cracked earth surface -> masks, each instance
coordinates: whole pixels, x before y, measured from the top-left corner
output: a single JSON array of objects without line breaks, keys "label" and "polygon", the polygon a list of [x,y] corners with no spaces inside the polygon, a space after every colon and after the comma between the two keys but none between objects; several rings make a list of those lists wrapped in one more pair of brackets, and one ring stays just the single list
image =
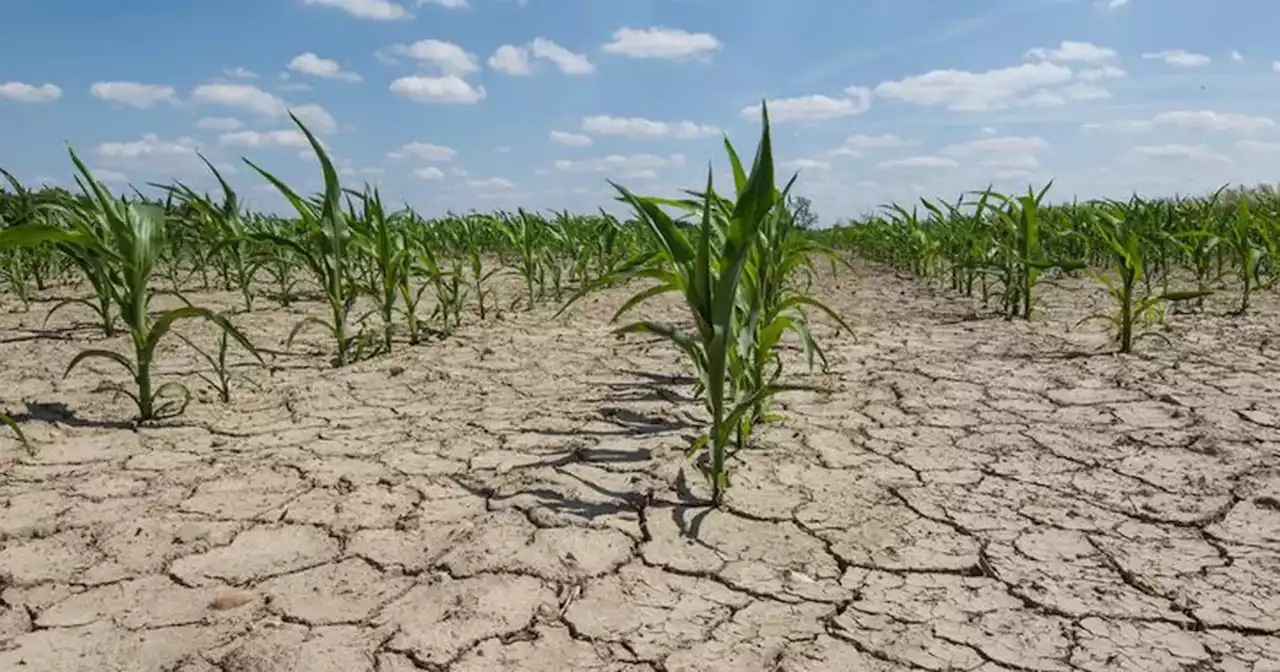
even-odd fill
[{"label": "cracked earth surface", "polygon": [[[628,672],[977,670],[1280,670],[1280,376],[1269,332],[1280,310],[1265,296],[1252,317],[1173,316],[1174,351],[1152,340],[1144,357],[1100,355],[1105,335],[1068,328],[1098,304],[1084,283],[1042,288],[1042,313],[1030,324],[977,317],[971,305],[876,268],[859,266],[857,274],[823,279],[821,293],[857,327],[856,339],[822,330],[832,369],[798,378],[828,390],[782,397],[783,422],[764,428],[736,470],[728,506],[716,512],[699,505],[703,487],[681,456],[701,418],[675,354],[665,344],[612,338],[604,321],[626,292],[603,293],[552,322],[549,311],[466,327],[457,337],[337,370],[324,368],[322,356],[275,356],[273,372],[249,371],[263,389],[239,388],[231,406],[199,401],[180,419],[141,429],[116,425],[131,409],[93,389],[117,373],[93,363],[65,381],[60,371],[77,349],[96,340],[89,329],[37,328],[45,308],[0,317],[0,356],[7,366],[3,399],[41,448],[34,458],[0,438],[0,670],[228,672],[283,671],[589,671]],[[266,309],[236,318],[260,344],[276,348],[298,315]],[[162,358],[165,373],[190,372],[196,360],[172,341]]]}]

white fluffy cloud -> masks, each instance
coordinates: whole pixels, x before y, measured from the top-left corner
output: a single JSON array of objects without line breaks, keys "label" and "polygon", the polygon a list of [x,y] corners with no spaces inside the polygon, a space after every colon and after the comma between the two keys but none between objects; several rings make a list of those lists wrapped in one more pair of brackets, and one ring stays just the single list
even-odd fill
[{"label": "white fluffy cloud", "polygon": [[387,0],[303,0],[304,4],[326,6],[340,9],[355,17],[362,19],[387,21],[408,19],[412,18],[412,14],[402,6]]},{"label": "white fluffy cloud", "polygon": [[219,138],[219,143],[225,146],[236,147],[252,147],[256,148],[275,147],[308,148],[309,144],[304,134],[300,131],[289,129],[262,132],[252,131],[243,131],[224,133]]},{"label": "white fluffy cloud", "polygon": [[1154,123],[1217,131],[1229,131],[1249,134],[1262,129],[1273,128],[1276,124],[1272,118],[1230,113],[1224,113],[1207,110],[1197,110],[1195,111],[1171,111],[1158,114],[1154,119]]},{"label": "white fluffy cloud", "polygon": [[488,60],[490,67],[505,74],[516,76],[531,75],[534,69],[533,59],[540,59],[552,63],[561,73],[571,75],[582,75],[594,73],[596,68],[585,55],[575,53],[546,38],[537,37],[526,45],[501,45]]},{"label": "white fluffy cloud", "polygon": [[448,9],[458,9],[470,7],[468,0],[417,0],[417,5],[421,6],[429,4],[433,4]]},{"label": "white fluffy cloud", "polygon": [[815,159],[807,158],[802,158],[782,162],[778,165],[784,169],[793,170],[801,170],[822,171],[831,169],[831,164],[827,162]]},{"label": "white fluffy cloud", "polygon": [[1208,56],[1179,49],[1142,54],[1142,58],[1149,60],[1160,60],[1171,66],[1186,68],[1202,67],[1210,64],[1212,59]]},{"label": "white fluffy cloud", "polygon": [[720,40],[710,33],[702,32],[694,33],[679,29],[671,29],[663,27],[654,27],[643,29],[624,27],[613,32],[612,40],[601,48],[607,52],[639,58],[680,59],[717,50],[723,46]]},{"label": "white fluffy cloud", "polygon": [[241,66],[238,66],[234,68],[224,68],[222,72],[225,76],[244,79],[257,79],[261,76],[257,73]]},{"label": "white fluffy cloud", "polygon": [[583,74],[589,74],[595,72],[595,66],[583,55],[572,52],[552,41],[544,38],[536,38],[528,45],[533,57],[551,61],[562,73],[574,75]]},{"label": "white fluffy cloud", "polygon": [[269,116],[282,116],[287,113],[288,106],[282,98],[249,84],[225,83],[214,83],[197,86],[190,97],[194,103],[237,108]]},{"label": "white fluffy cloud", "polygon": [[905,139],[893,134],[870,135],[862,134],[856,134],[846,138],[843,146],[855,150],[868,150],[898,148],[910,147],[920,145],[917,140]]},{"label": "white fluffy cloud", "polygon": [[56,101],[62,96],[62,90],[57,86],[52,84],[34,85],[21,82],[5,82],[0,84],[0,99],[6,99],[19,102],[36,103],[43,103]]},{"label": "white fluffy cloud", "polygon": [[[870,109],[872,97],[871,91],[862,87],[850,87],[844,90],[844,96],[835,98],[824,95],[811,95],[792,98],[775,99],[767,101],[771,122],[779,123],[798,122],[817,122],[860,114]],[[743,108],[740,112],[741,117],[751,119],[758,119],[761,113],[759,104]]]},{"label": "white fluffy cloud", "polygon": [[1127,73],[1122,69],[1113,65],[1107,65],[1097,68],[1091,68],[1080,70],[1077,74],[1078,78],[1087,82],[1094,82],[1106,79],[1123,78]]},{"label": "white fluffy cloud", "polygon": [[317,77],[333,79],[351,82],[357,82],[362,81],[362,77],[354,72],[344,71],[336,61],[323,58],[312,52],[305,52],[292,59],[288,65],[288,69]]},{"label": "white fluffy cloud", "polygon": [[134,164],[159,162],[194,158],[199,145],[193,138],[183,137],[176,140],[164,140],[154,133],[143,134],[141,139],[133,141],[113,141],[100,143],[96,149],[99,156],[105,160]]},{"label": "white fluffy cloud", "polygon": [[1172,143],[1161,145],[1133,147],[1126,155],[1131,158],[1175,158],[1214,162],[1228,162],[1228,158],[1221,154],[1213,151],[1203,145],[1188,145]]},{"label": "white fluffy cloud", "polygon": [[414,59],[425,67],[434,67],[445,75],[461,76],[480,70],[477,55],[468,52],[462,47],[454,43],[433,39],[423,39],[408,45],[394,45],[391,49],[392,53]]},{"label": "white fluffy cloud", "polygon": [[1143,133],[1152,131],[1161,126],[1167,127],[1224,132],[1234,132],[1247,134],[1275,127],[1277,122],[1268,117],[1220,112],[1209,110],[1178,110],[1159,113],[1149,120],[1119,120],[1084,124],[1081,128],[1085,131],[1110,131],[1126,133]]},{"label": "white fluffy cloud", "polygon": [[422,142],[411,142],[387,153],[388,157],[394,159],[416,159],[429,162],[450,162],[459,154],[454,148]]},{"label": "white fluffy cloud", "polygon": [[654,171],[667,168],[683,166],[686,158],[681,154],[673,154],[665,156],[649,154],[615,155],[578,161],[570,160],[557,160],[553,166],[558,170],[564,172],[601,173],[624,173],[633,171],[650,170]]},{"label": "white fluffy cloud", "polygon": [[174,87],[126,81],[111,81],[109,82],[97,82],[91,85],[90,90],[91,95],[105,101],[126,105],[142,109],[147,109],[162,101],[176,102]]},{"label": "white fluffy cloud", "polygon": [[922,106],[940,106],[955,111],[982,111],[1007,107],[1025,94],[1043,87],[1064,84],[1073,76],[1070,68],[1045,61],[1006,68],[977,72],[950,69],[933,71],[895,81],[884,82],[875,87],[875,93],[880,96]]},{"label": "white fluffy cloud", "polygon": [[450,104],[476,104],[488,96],[483,86],[473,86],[461,78],[453,75],[441,77],[430,77],[416,76],[402,77],[394,80],[389,89],[398,96],[421,103]]},{"label": "white fluffy cloud", "polygon": [[928,169],[932,170],[957,168],[960,164],[953,159],[935,156],[915,156],[879,162],[876,167],[886,169]]},{"label": "white fluffy cloud", "polygon": [[532,74],[532,65],[529,50],[524,47],[512,45],[501,45],[488,60],[489,66],[499,72],[514,76],[522,76]]},{"label": "white fluffy cloud", "polygon": [[721,134],[721,129],[715,126],[695,123],[691,121],[675,121],[671,122],[651,120],[637,117],[614,117],[605,115],[587,116],[582,121],[582,130],[589,134],[618,136],[634,139],[657,139],[664,138],[687,139],[715,136]]},{"label": "white fluffy cloud", "polygon": [[1026,154],[1046,149],[1050,146],[1044,139],[1037,137],[1006,136],[986,138],[953,144],[944,148],[940,153],[946,156],[961,158],[1006,154]]},{"label": "white fluffy cloud", "polygon": [[1056,62],[1073,62],[1096,63],[1110,61],[1116,59],[1118,55],[1114,49],[1102,47],[1087,42],[1069,41],[1063,41],[1057,48],[1035,48],[1028,51],[1026,57],[1031,58]]},{"label": "white fluffy cloud", "polygon": [[413,171],[414,175],[422,179],[431,181],[440,180],[445,177],[443,172],[439,169],[430,165],[429,167],[420,168]]},{"label": "white fluffy cloud", "polygon": [[592,139],[585,135],[570,133],[556,130],[550,131],[550,138],[552,142],[566,146],[577,147],[588,146],[592,144]]},{"label": "white fluffy cloud", "polygon": [[290,107],[282,98],[249,84],[229,83],[215,83],[197,86],[193,91],[190,99],[197,104],[235,108],[270,117],[283,117],[291,112],[314,133],[325,134],[336,132],[337,128],[336,120],[321,106],[316,104],[308,104]]},{"label": "white fluffy cloud", "polygon": [[466,180],[466,185],[474,190],[483,191],[501,191],[514,189],[516,186],[513,182],[507,179],[498,177],[491,177],[492,178]]}]

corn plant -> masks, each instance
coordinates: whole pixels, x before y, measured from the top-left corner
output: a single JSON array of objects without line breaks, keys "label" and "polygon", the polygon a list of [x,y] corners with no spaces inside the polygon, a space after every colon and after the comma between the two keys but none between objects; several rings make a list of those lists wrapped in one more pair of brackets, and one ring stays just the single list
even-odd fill
[{"label": "corn plant", "polygon": [[650,333],[672,342],[685,353],[696,372],[699,391],[711,418],[710,427],[689,448],[690,455],[706,450],[705,472],[712,489],[712,503],[719,507],[729,486],[728,457],[742,420],[773,395],[799,387],[777,383],[780,364],[768,381],[746,395],[736,396],[733,389],[735,353],[740,339],[752,337],[748,313],[743,311],[740,290],[745,269],[759,241],[761,229],[783,199],[774,184],[774,170],[767,108],[763,109],[763,130],[750,175],[744,173],[729,143],[725,143],[734,165],[736,197],[731,206],[715,194],[712,173],[708,172],[706,188],[699,196],[701,201],[700,224],[686,229],[661,209],[669,200],[638,196],[620,185],[613,185],[656,240],[660,250],[653,261],[628,273],[633,277],[648,277],[657,283],[629,298],[615,315],[616,319],[653,297],[670,292],[680,293],[694,322],[694,330],[687,333],[668,323],[640,320],[615,329],[615,334]]},{"label": "corn plant", "polygon": [[285,342],[289,348],[299,333],[308,326],[319,326],[333,338],[336,348],[334,366],[341,367],[357,359],[365,343],[361,335],[349,336],[349,316],[357,294],[351,290],[348,250],[351,240],[347,217],[342,206],[342,191],[337,173],[325,149],[311,131],[291,112],[290,117],[306,136],[322,169],[325,188],[317,203],[303,198],[285,183],[247,159],[246,163],[276,187],[297,212],[301,220],[301,240],[296,240],[276,232],[254,232],[253,238],[285,248],[302,261],[324,293],[329,312],[329,320],[308,316],[293,328]]},{"label": "corn plant", "polygon": [[261,358],[248,339],[224,317],[206,309],[190,305],[162,312],[152,318],[149,311],[152,292],[148,285],[165,242],[165,216],[161,207],[112,197],[72,150],[70,156],[83,179],[81,184],[93,205],[78,210],[71,231],[45,223],[29,223],[0,232],[0,246],[54,243],[71,250],[85,252],[85,257],[94,259],[105,280],[102,288],[113,304],[130,337],[133,350],[132,358],[114,351],[102,349],[84,350],[71,359],[64,375],[68,375],[80,363],[90,359],[103,359],[117,363],[129,373],[134,385],[132,390],[115,384],[108,387],[134,400],[140,422],[181,414],[190,400],[190,391],[179,382],[172,381],[153,388],[152,369],[159,343],[177,321],[192,318],[207,320],[239,342],[246,350]]},{"label": "corn plant", "polygon": [[[230,343],[229,333],[224,330],[219,332],[216,345],[212,352],[201,347],[191,340],[179,333],[178,338],[184,342],[202,358],[210,367],[210,373],[197,373],[197,376],[211,387],[223,403],[229,403],[231,399],[231,382],[235,376],[231,365],[228,361],[228,355]],[[246,381],[252,383],[249,379],[245,377]]]},{"label": "corn plant", "polygon": [[1051,182],[1037,192],[1028,187],[1026,195],[1011,197],[988,190],[982,193],[982,201],[1005,229],[1005,235],[999,238],[1003,247],[1000,262],[1005,293],[1006,319],[1018,316],[1030,319],[1034,303],[1034,289],[1043,272],[1050,269],[1075,270],[1085,268],[1083,260],[1046,259],[1041,241],[1041,206],[1045,195],[1052,186]]},{"label": "corn plant", "polygon": [[1142,331],[1138,329],[1154,322],[1155,311],[1166,303],[1186,301],[1201,298],[1211,292],[1201,290],[1165,292],[1158,294],[1143,293],[1139,288],[1144,272],[1143,248],[1138,221],[1142,211],[1140,202],[1127,204],[1112,202],[1097,210],[1093,223],[1097,236],[1110,248],[1112,265],[1117,277],[1113,280],[1105,271],[1095,271],[1094,275],[1105,287],[1114,304],[1112,312],[1092,314],[1082,319],[1079,324],[1094,320],[1101,320],[1109,323],[1115,332],[1120,353],[1130,353],[1135,340],[1147,337],[1156,337],[1168,341],[1167,337],[1152,331]]},{"label": "corn plant", "polygon": [[1248,199],[1240,199],[1236,205],[1225,232],[1224,243],[1235,253],[1239,266],[1235,273],[1241,284],[1240,302],[1236,312],[1242,315],[1249,310],[1253,293],[1257,287],[1266,283],[1260,273],[1269,256],[1268,246],[1264,244],[1262,223],[1251,211]]},{"label": "corn plant", "polygon": [[418,331],[415,300],[410,299],[412,255],[406,244],[407,238],[403,230],[405,213],[387,213],[382,204],[380,194],[374,189],[356,195],[362,200],[362,214],[352,219],[355,248],[366,259],[368,269],[367,278],[359,288],[374,300],[375,308],[381,319],[382,347],[387,353],[393,349],[394,315],[403,300],[412,345],[416,344]]},{"label": "corn plant", "polygon": [[549,238],[555,235],[556,231],[541,218],[524,210],[520,209],[515,217],[507,216],[498,220],[501,229],[518,254],[517,269],[525,282],[526,290],[524,305],[526,311],[532,311],[537,298],[541,296],[546,282],[545,258],[542,253],[545,244]]},{"label": "corn plant", "polygon": [[460,265],[455,261],[450,269],[445,269],[439,262],[435,253],[425,247],[419,256],[419,271],[425,277],[429,286],[433,289],[435,297],[435,305],[429,318],[438,326],[436,330],[439,336],[451,336],[460,325],[467,297],[467,290]]},{"label": "corn plant", "polygon": [[[828,365],[826,356],[810,330],[806,308],[815,309],[825,314],[847,333],[852,334],[852,328],[838,313],[809,293],[812,283],[812,257],[823,256],[837,263],[847,265],[847,260],[804,234],[790,209],[778,206],[761,222],[757,241],[745,265],[740,292],[741,309],[745,316],[735,352],[739,364],[733,367],[735,400],[756,399],[750,413],[743,416],[738,427],[736,452],[745,448],[753,427],[769,418],[768,407],[773,395],[757,396],[757,392],[775,384],[781,371],[780,361],[776,353],[784,335],[790,331],[799,338],[811,370],[818,358],[825,369]],[[729,156],[737,174],[741,174],[741,163],[730,145]],[[779,198],[782,203],[787,203],[790,183]]]},{"label": "corn plant", "polygon": [[217,168],[204,155],[198,155],[219,182],[224,198],[219,204],[181,184],[162,187],[172,195],[177,197],[192,213],[179,219],[189,222],[195,218],[210,238],[209,258],[215,259],[221,268],[225,289],[237,289],[241,294],[246,311],[253,311],[253,284],[256,273],[263,260],[250,249],[252,242],[241,215],[238,196]]}]

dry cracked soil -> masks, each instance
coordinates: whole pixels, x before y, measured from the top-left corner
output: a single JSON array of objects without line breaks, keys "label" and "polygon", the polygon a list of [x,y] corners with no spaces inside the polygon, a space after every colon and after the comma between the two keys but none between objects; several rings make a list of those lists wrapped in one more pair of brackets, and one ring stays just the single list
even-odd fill
[{"label": "dry cracked soil", "polygon": [[[267,352],[270,368],[245,367],[231,404],[216,403],[202,387],[185,416],[141,428],[128,425],[129,403],[99,390],[120,371],[95,361],[64,380],[61,370],[82,347],[124,347],[123,339],[103,340],[74,308],[41,327],[48,301],[0,317],[5,402],[40,449],[33,457],[0,435],[0,671],[228,672],[586,671],[609,672],[1003,670],[1280,670],[1280,351],[1270,340],[1280,307],[1268,296],[1248,318],[1226,315],[1227,301],[1169,319],[1170,346],[1146,340],[1142,356],[1112,356],[1106,334],[1074,323],[1099,306],[1099,292],[1083,279],[1043,286],[1039,315],[1030,323],[993,318],[966,301],[876,267],[858,265],[856,273],[822,278],[819,292],[856,327],[853,337],[819,326],[831,368],[809,374],[791,352],[793,379],[824,388],[781,397],[782,421],[765,427],[735,465],[730,500],[721,511],[704,507],[702,478],[682,457],[703,417],[679,357],[664,343],[611,336],[607,319],[627,292],[606,291],[553,320],[551,309],[467,326],[456,336],[336,370],[327,367],[318,338],[285,353],[281,343],[303,308],[258,310],[235,318]],[[193,382],[198,360],[176,339],[163,349],[161,373]],[[199,343],[213,337],[204,326],[189,323],[181,329]],[[203,294],[198,303],[233,305],[233,294]],[[653,309],[670,317],[679,307],[670,301]]]}]

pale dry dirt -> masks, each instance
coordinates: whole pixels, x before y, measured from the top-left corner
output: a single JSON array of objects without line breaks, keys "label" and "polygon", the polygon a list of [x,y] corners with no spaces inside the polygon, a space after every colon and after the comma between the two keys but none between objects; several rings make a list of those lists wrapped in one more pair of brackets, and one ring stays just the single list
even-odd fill
[{"label": "pale dry dirt", "polygon": [[[102,341],[73,309],[40,328],[46,303],[0,317],[3,406],[18,416],[40,452],[27,458],[14,441],[0,438],[0,671],[285,671],[622,672],[978,670],[1280,670],[1280,351],[1269,342],[1280,311],[1270,297],[1247,319],[1224,315],[1225,299],[1201,315],[1171,315],[1173,349],[1151,340],[1144,356],[1116,357],[1096,327],[1071,328],[1099,297],[1083,280],[1043,288],[1042,313],[1030,324],[983,317],[968,303],[879,269],[860,266],[857,274],[823,279],[821,292],[856,327],[856,339],[819,328],[831,358],[830,374],[796,377],[829,390],[786,395],[778,407],[787,419],[764,430],[736,468],[729,505],[715,512],[698,503],[705,487],[681,457],[702,418],[677,355],[664,343],[610,337],[606,318],[627,294],[616,290],[584,302],[556,321],[548,310],[464,328],[456,337],[336,370],[326,368],[315,337],[287,356],[281,343],[297,312],[265,309],[235,318],[266,349],[273,369],[243,369],[262,389],[240,384],[229,407],[205,397],[179,419],[134,429],[127,403],[93,390],[120,372],[98,361],[63,380],[62,368],[84,345],[123,347],[124,340]],[[198,361],[175,339],[164,350],[162,372],[190,374]],[[209,330],[189,323],[182,332],[208,343]],[[198,303],[232,303],[228,295],[197,295]]]}]

